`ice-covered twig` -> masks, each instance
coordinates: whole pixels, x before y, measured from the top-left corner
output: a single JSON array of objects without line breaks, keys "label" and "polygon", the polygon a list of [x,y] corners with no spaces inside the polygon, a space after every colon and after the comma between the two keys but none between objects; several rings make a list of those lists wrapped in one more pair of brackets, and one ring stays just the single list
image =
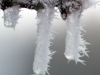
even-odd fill
[{"label": "ice-covered twig", "polygon": [[33,70],[35,73],[37,75],[41,74],[42,75],[46,75],[46,73],[50,74],[48,72],[49,62],[50,64],[50,59],[52,59],[52,55],[55,53],[49,49],[51,48],[49,48],[51,44],[50,40],[53,39],[53,34],[52,33],[51,26],[52,24],[51,23],[54,17],[54,9],[52,8],[47,8],[49,9],[39,10],[37,13],[38,23],[37,28],[38,26],[37,31],[38,34],[37,35],[37,40],[36,45],[37,43],[34,59],[33,66]]},{"label": "ice-covered twig", "polygon": [[84,30],[82,26],[81,24],[80,26],[80,20],[81,14],[83,11],[91,6],[95,5],[96,3],[100,2],[100,0],[68,0],[70,1],[61,0],[62,2],[61,6],[62,5],[60,8],[59,7],[61,14],[62,18],[67,21],[67,29],[66,44],[66,49],[64,54],[66,58],[70,61],[71,60],[75,60],[76,64],[78,62],[80,62],[84,64],[84,61],[80,59],[80,57],[87,56],[88,56],[87,52],[89,51],[86,51],[87,47],[86,49],[86,44],[89,44],[83,39],[83,35],[81,34],[82,30]]},{"label": "ice-covered twig", "polygon": [[19,11],[19,6],[14,6],[10,8],[9,8],[4,11],[4,25],[7,27],[11,27],[15,29],[16,23],[17,25],[17,20],[21,17],[19,15],[20,9]]},{"label": "ice-covered twig", "polygon": [[67,23],[67,30],[66,34],[67,32],[66,41],[66,49],[64,54],[66,58],[70,61],[71,60],[75,60],[76,64],[78,62],[80,62],[84,64],[84,61],[80,59],[80,57],[87,56],[88,56],[86,49],[87,49],[86,46],[86,44],[88,44],[83,38],[83,34],[82,36],[81,31],[83,31],[82,25],[80,23],[81,12],[79,11],[75,11],[77,12],[74,12],[70,15],[68,17],[66,21]]}]

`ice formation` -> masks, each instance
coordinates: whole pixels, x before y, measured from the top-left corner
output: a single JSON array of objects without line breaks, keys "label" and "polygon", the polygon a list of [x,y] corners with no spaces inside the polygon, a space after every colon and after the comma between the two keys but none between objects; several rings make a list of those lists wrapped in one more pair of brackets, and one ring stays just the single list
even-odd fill
[{"label": "ice formation", "polygon": [[[38,4],[39,2],[43,4],[44,8],[37,11],[37,16],[38,22],[37,27],[37,40],[36,45],[37,43],[34,59],[33,66],[33,70],[35,74],[36,75],[46,75],[46,73],[49,74],[48,71],[50,60],[51,58],[52,60],[52,56],[55,52],[50,50],[51,43],[50,40],[54,38],[52,32],[51,28],[52,24],[52,19],[53,21],[55,11],[54,9],[55,5],[60,10],[62,18],[66,21],[67,26],[66,35],[66,48],[64,54],[66,58],[70,61],[70,60],[74,60],[76,63],[79,62],[83,63],[84,65],[84,61],[80,59],[80,57],[87,56],[88,56],[86,49],[87,49],[86,46],[88,43],[83,39],[83,35],[81,34],[84,30],[81,24],[80,25],[81,14],[84,10],[97,3],[100,2],[100,0],[16,0],[19,2],[26,3],[24,6],[24,7],[28,5],[27,4],[28,3],[30,7],[31,1],[34,4]],[[4,25],[7,27],[11,27],[15,28],[17,21],[20,17],[19,12],[20,12],[19,7],[19,5],[13,6],[8,8],[4,10]],[[0,10],[3,5],[1,4],[2,0],[0,0]],[[23,8],[23,3],[22,6]]]},{"label": "ice formation", "polygon": [[[88,43],[83,39],[83,35],[81,34],[84,30],[81,24],[80,23],[81,13],[86,9],[94,4],[95,4],[99,1],[84,0],[82,0],[82,6],[81,7],[77,7],[79,6],[76,2],[72,3],[74,2],[67,3],[69,2],[65,3],[65,6],[69,6],[70,8],[69,11],[70,13],[67,17],[66,21],[67,25],[66,36],[66,46],[65,53],[64,54],[66,58],[70,61],[71,60],[75,60],[76,64],[78,62],[80,62],[84,64],[84,60],[79,59],[84,56],[88,56],[87,52],[89,52],[85,50],[87,49],[86,46],[88,44],[90,43]],[[79,9],[77,10],[76,11],[75,6],[74,8],[70,7],[72,4],[73,4]]]},{"label": "ice formation", "polygon": [[40,75],[45,75],[47,72],[49,75],[48,71],[50,60],[51,59],[53,58],[51,57],[54,53],[54,51],[51,51],[49,48],[51,44],[50,40],[54,38],[52,33],[51,26],[52,24],[51,23],[54,17],[54,9],[53,8],[49,8],[44,10],[39,10],[37,13],[38,22],[37,26],[38,24],[37,33],[38,33],[37,36],[37,43],[36,41],[37,44],[35,54],[33,66],[33,70],[35,73],[37,75],[42,74]]},{"label": "ice formation", "polygon": [[83,31],[82,25],[80,23],[80,18],[81,14],[80,16],[80,11],[76,11],[78,12],[75,12],[68,16],[67,21],[66,19],[67,25],[67,29],[66,34],[67,32],[66,36],[67,34],[66,39],[66,49],[64,54],[66,58],[70,61],[71,60],[75,60],[76,64],[78,62],[80,62],[84,64],[84,61],[80,59],[80,57],[87,56],[88,56],[86,49],[86,44],[88,44],[83,38],[83,34],[82,36],[81,31]]},{"label": "ice formation", "polygon": [[10,8],[9,8],[4,11],[4,25],[7,27],[11,27],[15,29],[15,27],[17,23],[17,20],[20,18],[19,11],[20,13],[19,6],[14,6]]}]

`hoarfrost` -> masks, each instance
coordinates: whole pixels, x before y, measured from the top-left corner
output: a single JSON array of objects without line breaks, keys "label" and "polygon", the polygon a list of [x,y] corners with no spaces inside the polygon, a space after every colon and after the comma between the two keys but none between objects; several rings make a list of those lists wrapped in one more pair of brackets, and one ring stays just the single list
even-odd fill
[{"label": "hoarfrost", "polygon": [[[97,3],[100,2],[100,0],[62,0],[62,3],[64,4],[59,3],[57,4],[61,4],[57,7],[60,9],[60,6],[66,9],[66,7],[68,7],[66,11],[62,12],[65,14],[61,14],[62,18],[65,19],[66,19],[67,26],[66,37],[66,47],[65,52],[64,54],[66,58],[70,61],[70,60],[74,60],[76,63],[79,62],[83,63],[83,65],[85,61],[81,60],[80,58],[84,56],[88,56],[87,51],[88,53],[86,46],[88,44],[83,38],[82,31],[84,31],[84,30],[81,24],[80,25],[80,20],[81,14],[84,10]],[[34,58],[33,67],[33,71],[36,73],[33,75],[46,75],[47,72],[49,74],[48,70],[50,61],[51,58],[52,60],[52,56],[55,52],[50,50],[50,48],[49,48],[51,44],[50,40],[54,38],[52,33],[51,26],[52,25],[51,23],[54,17],[54,12],[55,12],[54,8],[56,4],[59,0],[32,0],[34,5],[34,3],[39,3],[39,2],[43,4],[45,8],[45,9],[37,11],[38,24],[37,25],[37,40],[36,44],[37,44]],[[20,9],[19,11],[19,6],[12,6],[14,7],[10,7],[5,10],[4,11],[4,25],[7,27],[11,27],[15,28],[16,24],[17,24],[17,20],[21,17],[19,15]],[[18,0],[18,2],[25,2],[23,3],[31,2],[31,0]],[[81,1],[82,2],[82,6],[81,7],[81,3],[77,3]],[[1,3],[2,0],[0,0],[0,2]],[[0,8],[1,8],[1,4],[0,4]],[[61,13],[61,10],[60,11]],[[66,16],[67,15],[69,16]]]},{"label": "hoarfrost", "polygon": [[[81,14],[83,11],[91,6],[95,5],[96,3],[100,2],[100,0],[79,0],[82,1],[82,5],[79,10],[73,10],[73,8],[70,8],[70,10],[71,14],[69,14],[66,20],[67,26],[67,31],[66,36],[67,34],[66,39],[66,46],[65,53],[64,54],[66,58],[70,61],[71,60],[75,60],[76,64],[78,62],[80,62],[84,64],[85,61],[80,59],[81,57],[85,56],[89,57],[88,56],[87,52],[89,52],[85,50],[87,49],[86,46],[88,44],[90,43],[88,43],[83,39],[83,35],[82,34],[81,35],[82,31],[86,31],[83,29],[83,27],[80,23],[81,18],[80,20]],[[67,5],[65,2],[66,5],[64,6],[68,5],[66,6],[71,6],[72,1],[71,3],[70,1],[69,4],[67,1]],[[74,2],[75,6],[77,6],[77,2],[76,5]]]},{"label": "hoarfrost", "polygon": [[35,54],[33,66],[33,70],[36,74],[37,75],[39,74],[44,75],[47,73],[49,74],[48,71],[49,65],[48,64],[50,63],[50,59],[52,59],[52,57],[51,56],[55,53],[49,49],[49,48],[51,44],[50,40],[54,38],[52,33],[51,26],[52,24],[51,23],[54,17],[54,9],[52,8],[47,8],[49,9],[39,10],[37,13],[38,22],[37,26],[38,24],[37,33],[38,31],[37,38],[37,43],[36,41],[37,44]]},{"label": "hoarfrost", "polygon": [[19,6],[14,6],[10,8],[9,8],[4,11],[4,25],[7,27],[11,27],[15,29],[16,23],[17,25],[17,20],[21,17],[19,15],[20,9],[19,11]]},{"label": "hoarfrost", "polygon": [[71,60],[75,60],[76,64],[78,62],[80,62],[84,64],[84,61],[80,59],[81,58],[79,57],[88,56],[86,49],[87,49],[86,46],[86,44],[88,44],[83,38],[83,34],[82,36],[81,31],[85,30],[83,29],[81,24],[80,23],[80,19],[81,15],[80,11],[76,11],[78,12],[74,12],[70,15],[68,17],[66,21],[67,23],[67,32],[66,36],[67,34],[66,39],[66,49],[64,54],[66,58],[70,61]]}]

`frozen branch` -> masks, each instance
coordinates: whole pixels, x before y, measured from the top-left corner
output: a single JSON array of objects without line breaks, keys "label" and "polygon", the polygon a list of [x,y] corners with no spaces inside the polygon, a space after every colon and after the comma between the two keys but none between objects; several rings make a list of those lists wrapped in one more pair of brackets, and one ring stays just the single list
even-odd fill
[{"label": "frozen branch", "polygon": [[81,12],[79,11],[76,12],[74,12],[70,15],[68,17],[66,21],[67,21],[67,27],[66,34],[67,32],[66,37],[66,49],[64,54],[66,58],[70,61],[71,60],[75,60],[76,64],[78,62],[80,62],[84,64],[84,60],[79,59],[84,56],[88,56],[86,49],[87,49],[86,46],[88,43],[83,39],[83,35],[81,33],[83,29],[82,25],[80,23]]},{"label": "frozen branch", "polygon": [[49,68],[50,59],[52,59],[52,55],[55,53],[51,51],[49,47],[51,46],[51,44],[50,40],[53,39],[53,36],[51,28],[52,24],[51,23],[53,19],[54,15],[54,9],[53,8],[49,8],[45,10],[42,10],[38,11],[37,18],[38,16],[38,26],[37,33],[38,31],[37,40],[37,44],[35,54],[33,65],[33,71],[34,71],[36,75],[41,75],[39,74],[44,75],[46,75],[47,72],[49,75],[48,69],[49,71],[48,67]]}]

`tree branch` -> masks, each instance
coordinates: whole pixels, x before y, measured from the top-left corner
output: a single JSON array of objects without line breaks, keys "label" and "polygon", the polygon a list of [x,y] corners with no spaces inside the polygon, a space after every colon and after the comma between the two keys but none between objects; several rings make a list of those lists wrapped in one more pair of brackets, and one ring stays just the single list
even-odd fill
[{"label": "tree branch", "polygon": [[[82,2],[77,0],[67,0],[69,1],[62,0],[58,0],[58,1],[54,3],[50,3],[49,5],[52,5],[54,7],[58,7],[59,10],[63,19],[66,19],[67,15],[70,14],[71,14],[70,8],[74,9],[75,11],[80,10],[80,9],[82,6]],[[40,9],[44,9],[45,8],[43,4],[44,3],[38,2],[36,5],[35,3],[33,4],[32,0],[31,0],[28,2],[27,3],[23,2],[15,2],[12,0],[3,0],[3,1],[1,4],[0,2],[1,8],[3,11],[8,8],[14,6],[19,5],[19,8],[23,8],[34,9],[37,11]],[[68,5],[64,4],[67,2],[70,2],[72,4]],[[63,16],[64,14],[64,18]],[[65,1],[65,2],[64,3],[64,1]],[[47,5],[48,5],[48,4],[47,3]],[[64,5],[66,6],[63,6]]]}]

